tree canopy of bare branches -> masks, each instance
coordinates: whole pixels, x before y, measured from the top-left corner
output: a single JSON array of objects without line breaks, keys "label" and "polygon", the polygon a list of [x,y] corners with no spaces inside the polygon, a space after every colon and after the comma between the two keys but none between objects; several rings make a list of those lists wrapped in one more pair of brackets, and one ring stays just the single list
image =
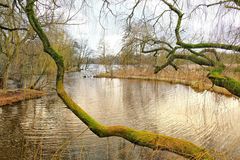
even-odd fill
[{"label": "tree canopy of bare branches", "polygon": [[[34,0],[27,0],[25,1],[18,1],[17,7],[19,5],[26,14],[29,23],[40,39],[42,43],[44,51],[53,59],[57,67],[56,86],[57,94],[71,111],[85,124],[86,124],[91,131],[100,137],[109,137],[114,136],[121,137],[135,144],[154,149],[169,151],[190,159],[209,159],[207,160],[215,159],[209,151],[190,142],[176,138],[170,137],[162,134],[158,134],[147,131],[137,130],[123,126],[108,126],[101,123],[96,120],[82,109],[77,103],[75,103],[65,90],[64,85],[64,73],[65,71],[64,60],[60,53],[53,47],[43,27],[46,23],[40,18],[45,15],[37,14],[39,1]],[[161,14],[147,20],[148,22],[154,20],[153,28],[158,25],[161,25],[160,21],[162,16],[167,13],[170,13],[169,22],[169,28],[166,29],[166,33],[172,32],[171,27],[174,26],[173,34],[162,39],[157,37],[154,29],[150,32],[154,33],[141,36],[136,39],[140,45],[143,53],[153,53],[157,55],[161,53],[160,51],[167,52],[167,62],[155,68],[155,74],[169,65],[177,69],[179,69],[174,62],[177,59],[187,60],[199,65],[204,66],[212,67],[207,77],[212,81],[213,84],[226,88],[234,95],[240,96],[240,82],[233,79],[222,74],[223,70],[225,69],[225,65],[220,60],[217,53],[217,49],[221,49],[240,53],[240,46],[236,44],[208,42],[191,43],[182,38],[182,25],[185,18],[184,14],[180,8],[181,3],[177,1],[173,1],[161,0],[159,4],[155,5],[165,5],[165,7]],[[225,5],[225,8],[237,10],[239,6],[239,0],[218,1],[218,3],[203,5],[199,4],[196,8],[209,7],[217,5]],[[131,25],[137,7],[143,3],[143,19],[146,20],[145,10],[146,8],[143,2],[147,2],[147,0],[137,0],[134,4],[127,19],[128,24]],[[210,52],[214,54],[215,58],[208,57],[205,53],[209,53]],[[111,2],[107,1],[104,1],[108,9]],[[181,54],[178,50],[185,50],[187,54]],[[5,8],[8,6],[0,5]],[[175,37],[173,38],[167,38],[169,37]],[[120,2],[125,3],[126,1]]]}]

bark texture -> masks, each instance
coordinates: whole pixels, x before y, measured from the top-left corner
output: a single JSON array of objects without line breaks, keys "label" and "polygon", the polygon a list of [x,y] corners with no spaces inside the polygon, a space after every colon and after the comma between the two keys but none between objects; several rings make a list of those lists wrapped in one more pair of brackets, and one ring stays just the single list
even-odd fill
[{"label": "bark texture", "polygon": [[169,151],[190,159],[210,160],[214,159],[207,150],[187,141],[167,136],[161,134],[157,134],[147,131],[142,131],[133,129],[123,126],[108,126],[104,125],[97,121],[82,109],[79,105],[75,103],[69,95],[65,91],[63,82],[64,78],[64,66],[63,59],[57,51],[53,49],[46,35],[36,17],[34,11],[34,0],[27,0],[27,4],[25,10],[29,21],[32,27],[38,35],[42,42],[45,52],[49,54],[55,62],[57,66],[56,88],[59,96],[70,110],[84,123],[88,126],[91,131],[100,137],[107,137],[114,136],[121,137],[133,143],[141,146],[148,147],[154,149],[164,150]]}]

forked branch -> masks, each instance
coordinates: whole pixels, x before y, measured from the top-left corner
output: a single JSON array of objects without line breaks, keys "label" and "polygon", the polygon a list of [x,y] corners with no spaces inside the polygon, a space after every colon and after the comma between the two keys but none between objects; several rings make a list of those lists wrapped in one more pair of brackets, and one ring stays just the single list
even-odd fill
[{"label": "forked branch", "polygon": [[108,126],[104,125],[97,121],[87,113],[78,105],[74,102],[70,96],[65,91],[63,82],[64,78],[64,66],[63,59],[57,51],[53,49],[49,41],[47,36],[41,27],[41,26],[35,15],[34,10],[34,0],[27,0],[27,5],[25,11],[28,17],[29,22],[41,40],[44,48],[44,51],[50,55],[55,62],[57,66],[56,88],[59,96],[70,110],[85,124],[86,124],[91,131],[100,137],[105,137],[116,136],[121,137],[135,144],[142,146],[148,147],[154,149],[164,150],[172,152],[187,158],[194,159],[206,159],[210,160],[214,159],[207,150],[197,146],[190,142],[183,140],[166,136],[161,134],[157,134],[146,131],[142,131],[133,129],[123,126]]}]

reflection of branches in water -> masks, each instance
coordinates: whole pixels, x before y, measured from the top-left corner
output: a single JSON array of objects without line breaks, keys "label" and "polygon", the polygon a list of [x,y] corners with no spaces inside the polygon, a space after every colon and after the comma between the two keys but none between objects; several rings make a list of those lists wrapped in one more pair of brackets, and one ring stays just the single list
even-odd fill
[{"label": "reflection of branches in water", "polygon": [[71,137],[71,138],[66,140],[53,155],[51,159],[55,159],[56,157],[61,155],[65,148],[66,150],[67,147],[70,143],[72,141],[77,138],[78,138],[90,128],[86,128],[86,129],[82,131],[79,135]]},{"label": "reflection of branches in water", "polygon": [[42,140],[41,140],[37,148],[34,152],[34,156],[33,159],[35,160],[39,159],[37,157],[39,154],[41,160],[42,158],[42,149],[43,151],[42,144]]},{"label": "reflection of branches in water", "polygon": [[[169,158],[175,159],[181,157],[167,152],[156,150],[151,150],[147,148],[143,148],[135,145],[133,144],[126,144],[127,145],[123,145],[123,147],[119,148],[117,153],[111,156],[112,159],[125,159],[129,160],[134,159],[140,160],[145,159],[153,160]],[[123,144],[125,144],[125,141],[124,139]]]}]

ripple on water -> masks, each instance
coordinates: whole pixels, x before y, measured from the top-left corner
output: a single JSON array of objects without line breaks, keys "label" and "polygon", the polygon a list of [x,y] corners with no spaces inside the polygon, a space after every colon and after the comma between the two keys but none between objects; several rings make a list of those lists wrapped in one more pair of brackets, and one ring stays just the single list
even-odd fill
[{"label": "ripple on water", "polygon": [[[140,129],[145,129],[164,134],[189,140],[197,144],[223,152],[230,158],[235,159],[240,156],[240,115],[239,101],[234,98],[229,98],[209,92],[197,93],[188,87],[180,85],[171,85],[167,83],[135,80],[101,79],[81,79],[73,74],[65,80],[67,89],[73,99],[98,120],[106,124],[121,124]],[[54,95],[35,100],[32,100],[8,107],[0,107],[0,159],[17,159],[20,157],[25,157],[25,159],[31,159],[35,156],[50,159],[54,156],[66,159],[146,159],[146,155],[153,155],[162,156],[166,154],[162,153],[159,155],[152,151],[141,147],[135,147],[127,141],[117,137],[100,139],[88,130],[81,134],[86,128],[84,124],[70,112],[56,95]]]}]

